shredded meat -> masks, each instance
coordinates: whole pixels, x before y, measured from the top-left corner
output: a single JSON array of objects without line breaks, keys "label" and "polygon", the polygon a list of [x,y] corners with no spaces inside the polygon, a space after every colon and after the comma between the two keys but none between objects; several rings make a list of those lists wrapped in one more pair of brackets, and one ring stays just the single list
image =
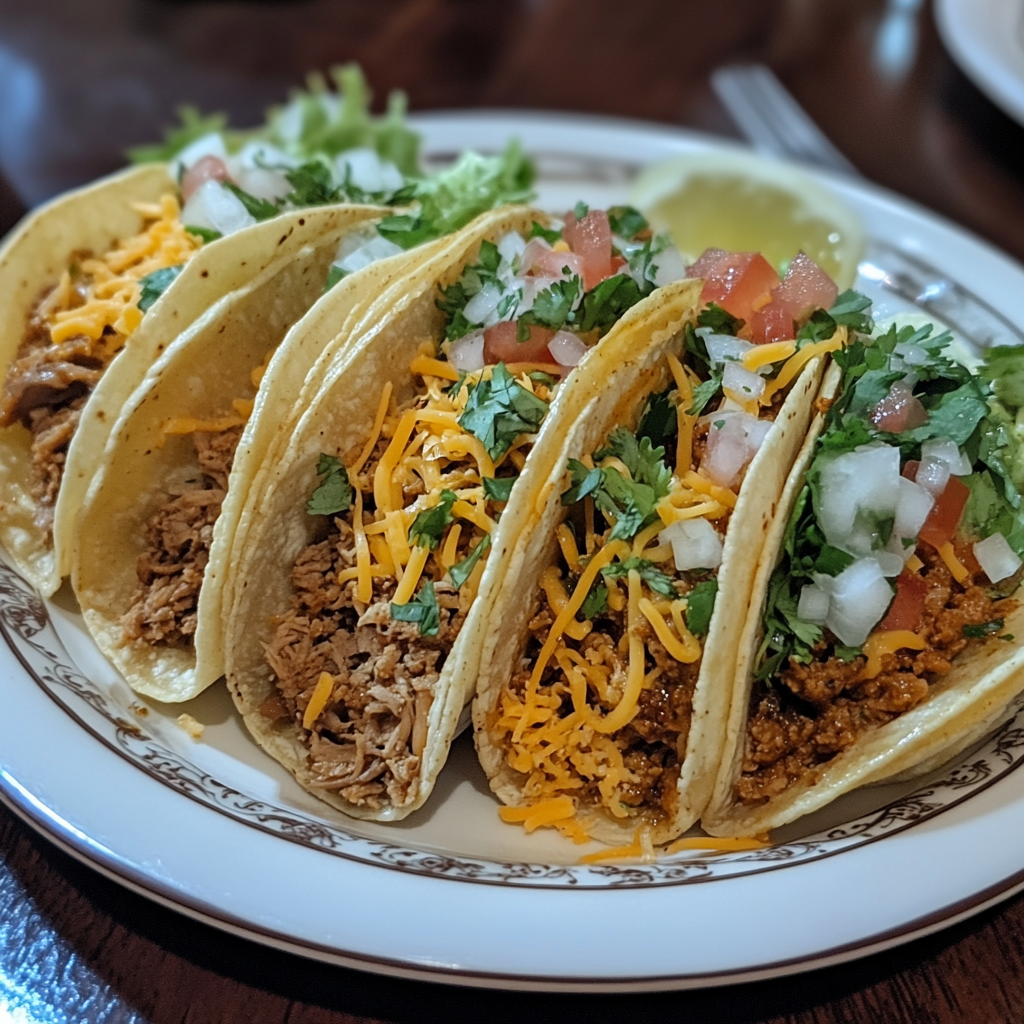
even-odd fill
[{"label": "shredded meat", "polygon": [[[265,655],[275,675],[275,689],[260,709],[269,720],[294,719],[308,739],[308,765],[318,787],[336,792],[355,805],[374,808],[405,805],[415,799],[428,714],[440,672],[467,614],[456,591],[446,582],[434,582],[441,623],[436,636],[421,635],[419,624],[392,620],[390,605],[397,583],[392,579],[376,580],[370,605],[357,601],[355,579],[338,584],[337,575],[355,564],[354,534],[349,523],[338,517],[328,538],[307,548],[296,561],[292,575],[294,594],[290,611],[280,619]],[[322,672],[330,673],[334,681],[329,701],[308,731],[301,724]]]},{"label": "shredded meat", "polygon": [[175,497],[163,506],[150,518],[145,528],[146,550],[139,558],[136,570],[140,585],[132,604],[121,620],[126,640],[161,646],[188,647],[192,645],[197,623],[198,598],[208,560],[214,527],[224,499],[233,456],[242,432],[241,426],[219,433],[194,432],[192,436],[202,471],[194,486]]},{"label": "shredded meat", "polygon": [[[939,557],[930,549],[918,551],[927,562],[923,575],[928,585],[920,632],[928,643],[924,651],[901,650],[882,657],[882,672],[870,680],[862,678],[867,659],[858,656],[848,663],[832,656],[804,665],[792,660],[772,687],[757,682],[753,690],[742,774],[736,784],[737,798],[751,805],[781,794],[795,781],[826,766],[832,758],[855,743],[866,732],[887,723],[921,703],[928,695],[929,683],[950,670],[952,660],[973,641],[964,636],[964,626],[985,624],[1004,615],[1007,605],[978,582],[984,579],[979,569],[964,587],[956,583]],[[822,642],[815,651],[824,655],[829,645]]]},{"label": "shredded meat", "polygon": [[103,361],[95,355],[93,343],[85,336],[76,336],[59,343],[52,343],[44,311],[50,292],[40,297],[28,319],[17,356],[8,369],[0,399],[0,428],[20,422],[32,432],[30,492],[37,503],[34,522],[48,536],[52,528],[53,511],[65,463],[67,450],[78,424],[82,408],[103,372]]},{"label": "shredded meat", "polygon": [[[621,752],[630,777],[616,790],[616,799],[654,819],[673,816],[678,806],[677,783],[690,729],[692,701],[701,661],[685,664],[673,659],[643,619],[639,631],[645,647],[645,673],[661,669],[652,685],[642,691],[638,701],[639,711],[629,724],[613,734],[612,739]],[[579,645],[580,653],[611,667],[611,679],[607,699],[600,699],[591,691],[590,702],[608,713],[620,700],[628,669],[628,655],[621,653],[620,643],[626,632],[626,610],[615,611],[608,609],[594,620],[594,628]],[[537,656],[555,619],[545,600],[529,625],[530,637],[522,666],[510,683],[513,694],[523,695]],[[601,806],[600,778],[589,778],[574,793],[583,805]],[[560,673],[550,661],[540,685],[551,684]],[[570,694],[565,694],[559,714],[563,717],[574,712]]]}]

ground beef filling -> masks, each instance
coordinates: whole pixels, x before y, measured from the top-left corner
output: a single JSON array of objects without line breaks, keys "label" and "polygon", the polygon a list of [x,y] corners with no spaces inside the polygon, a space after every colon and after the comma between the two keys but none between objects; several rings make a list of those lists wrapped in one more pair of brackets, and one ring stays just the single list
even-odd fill
[{"label": "ground beef filling", "polygon": [[[884,725],[922,702],[927,697],[929,684],[950,670],[952,660],[972,642],[963,635],[963,626],[983,624],[1005,616],[1009,602],[992,596],[979,570],[964,586],[957,584],[937,554],[924,546],[918,552],[927,564],[922,575],[929,585],[919,634],[925,636],[928,646],[922,651],[903,650],[882,657],[883,672],[871,679],[861,678],[867,660],[862,656],[846,663],[834,657],[804,665],[792,660],[771,688],[758,681],[753,689],[742,773],[735,786],[738,799],[751,805],[783,793],[791,784],[827,765],[830,760],[872,729]],[[824,652],[828,646],[822,643],[817,650]]]},{"label": "ground beef filling", "polygon": [[[337,574],[356,565],[352,526],[336,517],[329,538],[308,547],[297,559],[292,574],[294,593],[290,610],[280,619],[265,655],[275,675],[275,688],[259,710],[269,720],[291,719],[299,726],[309,751],[307,765],[316,787],[337,792],[353,805],[375,809],[385,805],[402,806],[415,800],[428,714],[441,670],[466,617],[457,592],[446,582],[433,582],[439,607],[440,627],[437,636],[421,636],[418,624],[392,621],[389,604],[398,583],[392,579],[374,579],[372,603],[364,605],[356,599],[357,581],[337,582]],[[323,671],[336,680],[328,703],[309,731],[302,726],[303,716]]]},{"label": "ground beef filling", "polygon": [[46,312],[50,292],[40,298],[29,316],[17,355],[7,372],[0,401],[0,428],[20,422],[32,433],[30,492],[36,503],[35,524],[48,538],[52,529],[54,507],[64,468],[68,447],[77,427],[83,406],[103,372],[104,364],[92,342],[82,335],[56,344],[52,342]]},{"label": "ground beef filling", "polygon": [[217,433],[194,432],[191,436],[195,446],[201,471],[194,484],[161,507],[148,521],[145,528],[146,550],[138,559],[136,571],[140,585],[130,608],[121,620],[126,640],[167,647],[186,648],[192,647],[197,624],[198,598],[211,547],[214,526],[226,493],[233,456],[243,431],[241,426]]},{"label": "ground beef filling", "polygon": [[[629,724],[611,736],[631,777],[617,788],[617,797],[622,804],[654,821],[675,815],[678,805],[677,784],[689,734],[693,697],[701,661],[687,664],[676,661],[659,641],[645,619],[639,629],[646,649],[645,675],[658,668],[661,672],[649,687],[642,690],[638,701],[639,711]],[[609,713],[620,700],[628,669],[627,643],[623,640],[626,630],[626,610],[607,611],[594,620],[594,628],[579,644],[578,649],[584,657],[601,653],[600,662],[612,669],[607,699],[601,699],[591,690],[588,695],[591,706]],[[555,616],[545,602],[529,626],[530,638],[522,666],[511,682],[511,691],[522,699],[533,668]],[[582,806],[601,807],[600,779],[584,779],[582,788],[571,791]],[[541,680],[541,687],[556,685],[561,674],[552,661]],[[562,718],[573,712],[571,696],[565,692],[560,712]]]}]

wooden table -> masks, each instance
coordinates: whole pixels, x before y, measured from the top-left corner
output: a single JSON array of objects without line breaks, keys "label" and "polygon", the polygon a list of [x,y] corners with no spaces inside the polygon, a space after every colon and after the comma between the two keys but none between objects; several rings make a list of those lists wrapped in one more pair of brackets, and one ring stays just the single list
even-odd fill
[{"label": "wooden table", "polygon": [[[185,0],[3,1],[0,9],[0,229],[10,226],[26,205],[118,166],[125,145],[148,140],[182,100],[227,110],[243,124],[313,68],[359,59],[381,97],[394,86],[408,90],[416,109],[488,106],[603,112],[734,134],[735,128],[708,88],[708,71],[732,59],[753,58],[767,61],[863,174],[944,214],[1024,259],[1024,130],[998,111],[952,64],[936,34],[929,4],[910,0],[364,0],[218,4]],[[0,808],[0,1017],[36,1021],[251,1022],[614,1020],[849,1022],[994,1022],[1024,1020],[1024,897],[936,935],[851,964],[780,980],[694,993],[635,996],[542,996],[482,992],[385,979],[320,965],[234,939],[139,898],[67,857]],[[904,48],[883,50],[882,38],[903,38]],[[772,929],[751,907],[751,927]]]}]

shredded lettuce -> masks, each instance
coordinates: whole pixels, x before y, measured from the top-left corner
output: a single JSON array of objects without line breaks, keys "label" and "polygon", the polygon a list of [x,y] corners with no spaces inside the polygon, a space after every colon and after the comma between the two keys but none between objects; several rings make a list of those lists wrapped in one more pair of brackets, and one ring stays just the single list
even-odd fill
[{"label": "shredded lettuce", "polygon": [[228,119],[226,114],[222,112],[204,115],[195,107],[186,105],[179,107],[176,111],[180,121],[180,125],[164,130],[164,142],[133,147],[126,152],[131,163],[167,162],[193,142],[205,135],[215,132],[223,132],[226,128]]}]

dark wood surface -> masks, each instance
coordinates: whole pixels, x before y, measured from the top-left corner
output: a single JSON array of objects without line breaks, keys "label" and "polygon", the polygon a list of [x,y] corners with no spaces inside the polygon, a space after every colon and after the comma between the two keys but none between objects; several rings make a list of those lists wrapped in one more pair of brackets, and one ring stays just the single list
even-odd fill
[{"label": "dark wood surface", "polygon": [[[182,100],[228,110],[239,123],[251,122],[310,69],[357,58],[381,96],[394,87],[406,88],[416,109],[488,106],[603,112],[736,134],[707,84],[716,65],[742,58],[765,59],[863,174],[953,218],[1017,257],[1024,258],[1024,130],[1000,112],[961,74],[943,50],[926,0],[365,0],[241,3],[158,0],[0,0],[0,231],[45,197],[119,166],[125,146],[150,139]],[[0,809],[0,1018],[45,1022],[264,1022],[577,1021],[814,1022],[996,1022],[1024,1020],[1024,897],[933,936],[851,964],[780,980],[694,993],[589,997],[491,993],[390,980],[315,964],[230,937],[145,901],[72,860]],[[667,934],[686,922],[649,922]],[[751,907],[751,927],[773,930]]]}]

